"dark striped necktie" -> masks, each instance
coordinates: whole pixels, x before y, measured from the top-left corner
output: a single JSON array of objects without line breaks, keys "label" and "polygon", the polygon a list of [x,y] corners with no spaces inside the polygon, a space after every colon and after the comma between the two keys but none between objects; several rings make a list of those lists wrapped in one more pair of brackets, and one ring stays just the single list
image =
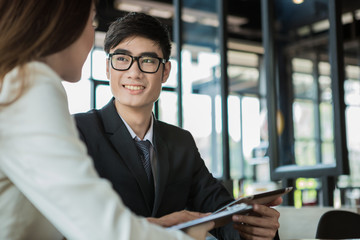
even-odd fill
[{"label": "dark striped necktie", "polygon": [[147,176],[149,184],[149,189],[148,189],[150,196],[150,200],[149,204],[151,209],[153,208],[155,192],[154,182],[151,164],[150,157],[150,148],[151,144],[148,140],[144,141],[136,141],[135,139],[135,144],[138,150],[138,152]]},{"label": "dark striped necktie", "polygon": [[152,168],[151,169],[150,152],[150,148],[151,144],[148,140],[144,141],[137,141],[135,140],[136,145],[143,165],[148,178],[149,182],[153,181]]}]

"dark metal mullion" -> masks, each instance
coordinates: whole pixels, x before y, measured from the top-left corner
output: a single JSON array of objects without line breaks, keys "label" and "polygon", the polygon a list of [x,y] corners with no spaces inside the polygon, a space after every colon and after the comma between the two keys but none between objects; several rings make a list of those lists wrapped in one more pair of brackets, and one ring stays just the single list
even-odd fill
[{"label": "dark metal mullion", "polygon": [[154,104],[154,114],[156,119],[159,119],[160,115],[159,117],[159,100],[157,100]]},{"label": "dark metal mullion", "polygon": [[162,87],[162,91],[171,92],[176,92],[176,88],[172,87],[168,87],[164,86]]},{"label": "dark metal mullion", "polygon": [[334,204],[334,199],[333,194],[336,184],[336,178],[333,176],[325,176],[321,178],[322,184],[321,191],[320,191],[322,194],[322,200],[323,206],[333,206]]},{"label": "dark metal mullion", "polygon": [[343,44],[342,33],[342,24],[341,20],[342,8],[340,0],[329,0],[329,15],[330,29],[329,31],[330,47],[331,83],[333,100],[334,131],[335,148],[336,168],[338,174],[344,174],[349,173],[348,152],[346,138],[345,106],[344,95],[344,79],[345,81],[344,62]]},{"label": "dark metal mullion", "polygon": [[93,77],[93,57],[94,47],[91,51],[90,56],[90,89],[90,109],[95,109],[96,105],[96,87],[97,87]]},{"label": "dark metal mullion", "polygon": [[268,126],[269,138],[269,145],[268,149],[269,157],[270,172],[273,180],[273,175],[276,170],[276,166],[279,166],[279,143],[277,133],[276,117],[277,107],[278,106],[277,102],[276,79],[275,65],[276,59],[275,55],[274,32],[274,0],[261,0],[261,8],[263,39],[263,44],[265,52],[264,57],[266,85],[267,90],[266,94],[267,106]]},{"label": "dark metal mullion", "polygon": [[181,54],[183,42],[182,33],[183,32],[182,25],[181,17],[182,15],[182,6],[183,8],[182,0],[173,0],[175,16],[174,19],[174,40],[176,44],[176,49],[177,71],[177,87],[176,89],[178,101],[177,100],[178,116],[178,125],[179,127],[183,127],[183,120],[182,99],[182,58]]},{"label": "dark metal mullion", "polygon": [[228,88],[229,84],[227,72],[227,29],[227,16],[228,10],[227,8],[228,4],[228,0],[218,0],[219,26],[218,30],[219,38],[219,48],[221,63],[220,62],[221,82],[221,96],[222,102],[221,100],[222,112],[222,139],[223,175],[223,180],[230,180],[230,168],[229,145],[228,120]]}]

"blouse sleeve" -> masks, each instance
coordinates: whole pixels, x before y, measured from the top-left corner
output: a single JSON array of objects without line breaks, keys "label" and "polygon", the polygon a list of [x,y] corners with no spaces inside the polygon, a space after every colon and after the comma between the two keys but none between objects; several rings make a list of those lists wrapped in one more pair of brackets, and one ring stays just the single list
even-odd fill
[{"label": "blouse sleeve", "polygon": [[189,239],[191,238],[179,231],[168,230],[148,223],[146,219],[137,217],[128,210],[114,191],[108,181],[99,178],[95,171],[90,158],[87,154],[85,145],[79,140],[74,121],[68,110],[66,95],[60,79],[56,76],[42,73],[38,75],[22,97],[14,103],[0,111],[1,122],[0,133],[0,150],[1,154],[0,163],[1,170],[45,217],[61,232],[69,239],[158,239]]}]

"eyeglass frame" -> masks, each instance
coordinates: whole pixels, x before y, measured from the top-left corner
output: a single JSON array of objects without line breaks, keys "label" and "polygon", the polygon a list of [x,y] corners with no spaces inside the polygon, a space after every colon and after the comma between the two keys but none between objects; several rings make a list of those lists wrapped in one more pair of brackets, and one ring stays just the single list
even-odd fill
[{"label": "eyeglass frame", "polygon": [[[164,64],[169,61],[163,58],[152,56],[133,56],[128,54],[122,53],[118,53],[114,52],[116,53],[110,53],[108,54],[108,58],[110,62],[112,68],[117,71],[126,71],[130,69],[134,62],[134,59],[137,63],[138,67],[141,72],[151,74],[157,73],[161,64]],[[157,66],[156,71],[153,72],[149,72],[142,70],[139,61],[139,59],[143,57],[149,57],[158,59],[159,61],[158,68]],[[112,60],[112,56],[114,56],[115,55],[123,55],[131,57],[131,62],[128,68],[126,69],[118,69],[113,66]]]}]

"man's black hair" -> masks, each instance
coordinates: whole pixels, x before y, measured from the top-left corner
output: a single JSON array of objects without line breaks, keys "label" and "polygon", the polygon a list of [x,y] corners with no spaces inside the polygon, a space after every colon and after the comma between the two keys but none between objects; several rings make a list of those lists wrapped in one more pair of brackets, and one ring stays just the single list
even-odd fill
[{"label": "man's black hair", "polygon": [[162,51],[165,59],[169,60],[170,55],[171,51],[171,42],[169,32],[167,27],[157,19],[153,17],[143,13],[131,12],[123,17],[116,20],[110,25],[105,37],[104,46],[105,53],[109,53],[111,48],[115,47],[120,43],[127,38],[132,37],[140,36],[151,40],[158,44]]}]

